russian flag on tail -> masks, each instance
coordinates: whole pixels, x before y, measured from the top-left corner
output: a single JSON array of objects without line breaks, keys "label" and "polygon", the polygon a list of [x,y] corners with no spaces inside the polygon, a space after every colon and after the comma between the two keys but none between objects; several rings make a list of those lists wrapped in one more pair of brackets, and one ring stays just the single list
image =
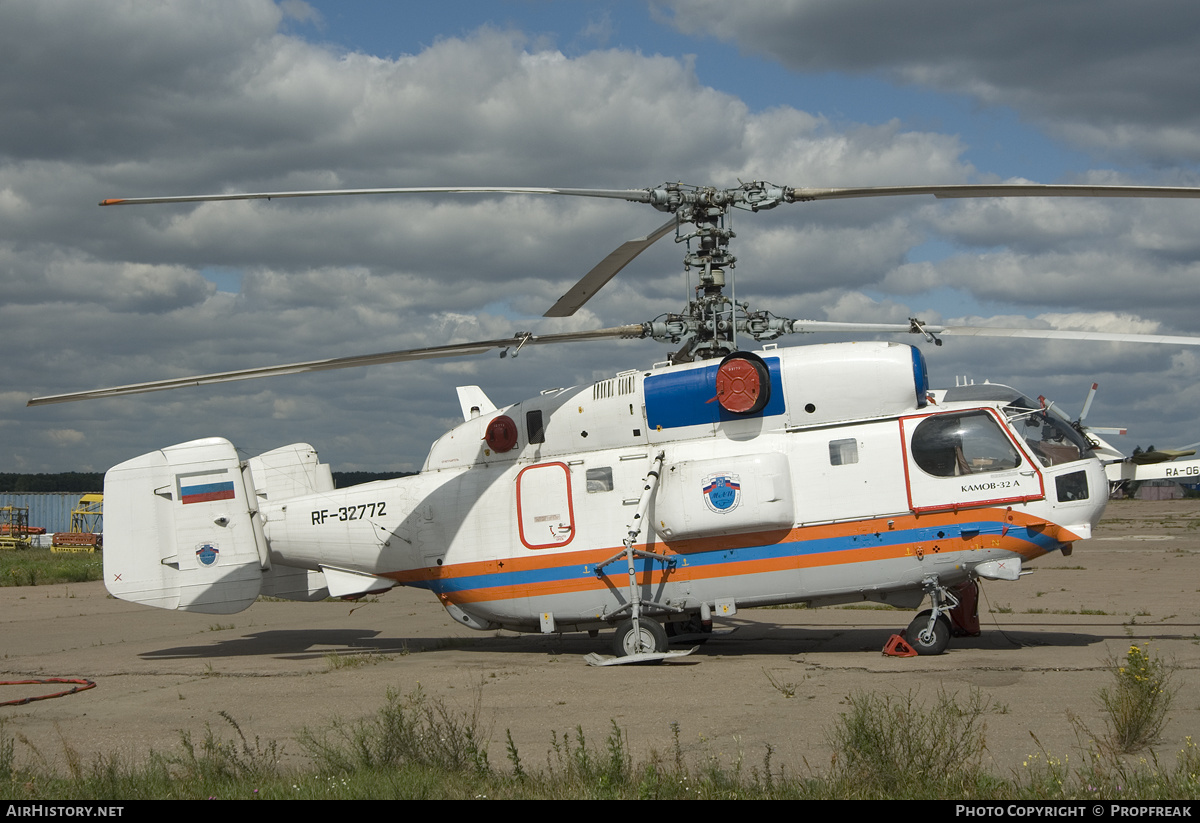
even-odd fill
[{"label": "russian flag on tail", "polygon": [[234,483],[230,478],[226,469],[220,469],[215,471],[192,473],[176,476],[181,502],[185,504],[231,499],[235,498]]}]

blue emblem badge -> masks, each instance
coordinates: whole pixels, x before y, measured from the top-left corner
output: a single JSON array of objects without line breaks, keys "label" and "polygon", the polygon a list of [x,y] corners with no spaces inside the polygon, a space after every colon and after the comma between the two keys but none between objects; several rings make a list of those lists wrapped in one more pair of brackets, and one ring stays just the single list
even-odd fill
[{"label": "blue emblem badge", "polygon": [[200,544],[196,551],[196,555],[201,565],[206,566],[212,566],[217,562],[219,551],[216,545],[211,543]]},{"label": "blue emblem badge", "polygon": [[702,492],[708,508],[715,513],[724,514],[736,508],[740,501],[740,476],[735,474],[716,474],[703,478],[702,483]]}]

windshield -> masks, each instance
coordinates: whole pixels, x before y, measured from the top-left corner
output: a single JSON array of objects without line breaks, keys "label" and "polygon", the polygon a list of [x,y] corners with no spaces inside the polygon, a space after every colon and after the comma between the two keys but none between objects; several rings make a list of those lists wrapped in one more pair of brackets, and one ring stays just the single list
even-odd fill
[{"label": "windshield", "polygon": [[1034,401],[1022,396],[1008,405],[1004,410],[1012,426],[1022,437],[1038,460],[1047,467],[1083,459],[1090,454],[1091,446],[1087,439],[1068,422]]}]

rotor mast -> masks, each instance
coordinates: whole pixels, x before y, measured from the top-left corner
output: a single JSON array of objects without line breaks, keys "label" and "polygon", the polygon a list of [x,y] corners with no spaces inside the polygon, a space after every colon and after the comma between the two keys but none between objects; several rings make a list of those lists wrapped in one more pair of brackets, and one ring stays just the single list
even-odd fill
[{"label": "rotor mast", "polygon": [[750,313],[746,302],[739,303],[725,293],[725,286],[732,286],[732,271],[738,259],[728,251],[730,240],[737,235],[727,223],[726,216],[731,208],[761,211],[791,200],[790,190],[763,182],[750,182],[735,188],[694,187],[676,183],[648,190],[648,201],[658,210],[675,212],[679,227],[689,222],[695,229],[686,235],[677,229],[676,242],[688,243],[683,265],[686,274],[696,271],[697,283],[684,313],[668,315],[645,324],[646,336],[659,340],[685,344],[670,357],[674,363],[722,357],[737,349],[737,335],[749,336],[757,341],[772,339],[787,331],[785,320],[770,317],[766,312]]}]

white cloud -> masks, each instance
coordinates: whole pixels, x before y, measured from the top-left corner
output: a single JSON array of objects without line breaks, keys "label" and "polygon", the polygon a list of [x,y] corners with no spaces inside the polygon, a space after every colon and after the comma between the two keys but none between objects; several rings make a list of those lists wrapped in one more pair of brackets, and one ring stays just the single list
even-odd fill
[{"label": "white cloud", "polygon": [[[523,32],[484,27],[393,59],[340,51],[286,33],[313,14],[299,3],[231,2],[216,7],[180,1],[153,6],[15,2],[0,5],[0,46],[18,83],[0,84],[0,327],[6,330],[2,383],[23,397],[243,367],[508,336],[519,329],[566,330],[648,320],[682,305],[681,246],[666,239],[631,265],[575,318],[548,322],[540,313],[615,246],[660,224],[663,214],[619,201],[521,197],[403,197],[96,208],[101,197],[407,185],[556,185],[631,188],[673,181],[734,186],[739,178],[798,185],[964,182],[987,175],[966,163],[964,138],[931,125],[841,122],[788,105],[753,108],[735,92],[702,84],[693,59],[625,48],[563,50]],[[896,321],[969,312],[940,300],[948,291],[1028,322],[1121,322],[1197,331],[1197,204],[1002,201],[970,203],[899,199],[786,205],[765,214],[735,213],[738,298],[791,317]],[[453,385],[478,382],[499,404],[662,358],[661,345],[633,343],[531,347],[515,358],[389,366],[32,410],[4,398],[0,413],[14,464],[50,470],[76,468],[80,450],[63,447],[58,432],[81,432],[94,465],[112,464],[149,448],[221,432],[252,453],[293,441],[311,441],[340,468],[418,467],[428,445],[457,414]],[[968,371],[1069,389],[1107,368],[1149,398],[1172,390],[1146,381],[1169,373],[1173,386],[1195,377],[1196,363],[1118,349],[1090,351],[952,341],[929,356],[936,375]],[[956,43],[962,83],[981,82],[978,98],[1038,85],[1014,76]],[[915,78],[912,53],[895,54],[894,32],[859,30],[863,47],[845,58]],[[826,15],[829,56],[853,33],[834,4],[805,4],[794,10]],[[740,37],[767,8],[725,4],[712,10]],[[241,294],[218,293],[200,272],[219,266],[241,277]],[[1067,82],[1053,77],[1029,111],[1039,112]],[[1187,119],[1147,122],[1160,137]],[[944,249],[927,261],[911,259],[928,242]],[[763,47],[779,48],[791,29],[782,25]],[[1078,179],[1100,179],[1105,173],[1079,169]],[[676,12],[685,24],[701,6]],[[1188,170],[1161,172],[1186,183]],[[1119,138],[1135,148],[1149,137]],[[580,36],[604,38],[602,25]]]}]

